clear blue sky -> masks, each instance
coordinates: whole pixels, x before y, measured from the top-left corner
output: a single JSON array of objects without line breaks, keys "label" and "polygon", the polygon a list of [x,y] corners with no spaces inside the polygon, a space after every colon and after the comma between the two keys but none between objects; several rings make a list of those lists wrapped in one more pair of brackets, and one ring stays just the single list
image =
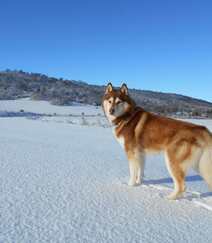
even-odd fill
[{"label": "clear blue sky", "polygon": [[66,0],[34,0],[21,0],[17,1],[1,0],[0,27],[0,69],[20,69],[31,72],[39,72],[53,76],[86,81],[95,84],[104,84],[108,80],[112,80],[116,86],[123,80],[132,88],[146,89],[167,92],[179,93],[212,101],[212,1],[206,0],[199,1],[181,0],[176,1],[164,0],[121,0],[93,0]]}]

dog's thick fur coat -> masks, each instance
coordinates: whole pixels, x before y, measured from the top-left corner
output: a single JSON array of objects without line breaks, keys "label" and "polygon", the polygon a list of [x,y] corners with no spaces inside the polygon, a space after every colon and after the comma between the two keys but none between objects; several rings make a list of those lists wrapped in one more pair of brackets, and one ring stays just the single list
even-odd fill
[{"label": "dog's thick fur coat", "polygon": [[212,188],[212,134],[206,127],[157,115],[146,111],[140,107],[137,107],[135,103],[129,96],[127,87],[124,83],[119,90],[114,89],[111,83],[109,83],[106,88],[102,103],[103,109],[108,119],[113,126],[115,136],[125,150],[129,161],[130,179],[128,185],[133,186],[141,183],[143,175],[144,169],[145,156],[147,153],[164,151],[167,168],[174,182],[174,191],[167,197],[170,199],[175,199],[181,195],[185,190],[185,186],[184,179],[189,168],[193,168],[200,173],[210,187]]}]

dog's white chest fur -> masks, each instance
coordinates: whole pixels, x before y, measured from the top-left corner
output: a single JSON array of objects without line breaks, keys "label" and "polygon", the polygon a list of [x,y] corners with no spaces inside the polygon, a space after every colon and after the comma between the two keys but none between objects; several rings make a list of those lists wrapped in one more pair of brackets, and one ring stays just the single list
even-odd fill
[{"label": "dog's white chest fur", "polygon": [[113,133],[117,141],[118,141],[122,148],[124,148],[125,144],[125,141],[123,136],[119,137],[116,136],[115,128],[113,128]]}]

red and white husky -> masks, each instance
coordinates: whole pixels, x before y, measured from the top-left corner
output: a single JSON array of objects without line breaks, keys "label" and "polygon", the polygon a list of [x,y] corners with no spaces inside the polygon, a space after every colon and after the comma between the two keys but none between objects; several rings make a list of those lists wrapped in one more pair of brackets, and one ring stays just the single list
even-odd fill
[{"label": "red and white husky", "polygon": [[190,167],[198,171],[210,187],[212,187],[212,134],[206,127],[156,115],[146,111],[139,106],[138,108],[132,98],[130,98],[126,84],[123,84],[120,89],[114,89],[111,83],[109,83],[106,88],[102,103],[103,109],[109,121],[113,126],[115,136],[126,152],[129,161],[130,179],[128,185],[133,186],[141,183],[143,178],[145,156],[147,153],[164,151],[167,168],[174,182],[174,191],[167,197],[170,199],[175,199],[181,195],[185,190],[185,186],[184,181],[186,173]]}]

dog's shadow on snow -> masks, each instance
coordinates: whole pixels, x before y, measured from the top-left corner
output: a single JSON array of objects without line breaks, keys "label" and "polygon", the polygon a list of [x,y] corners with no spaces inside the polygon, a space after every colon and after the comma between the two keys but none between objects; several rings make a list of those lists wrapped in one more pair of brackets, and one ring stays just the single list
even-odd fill
[{"label": "dog's shadow on snow", "polygon": [[[171,177],[168,177],[166,178],[155,179],[145,180],[146,185],[147,184],[158,184],[169,183],[173,183],[173,181]],[[202,181],[203,179],[198,175],[194,175],[192,176],[187,176],[185,180],[187,182]]]},{"label": "dog's shadow on snow", "polygon": [[[160,184],[173,183],[173,181],[171,177],[167,177],[167,178],[156,179],[144,180],[144,183],[147,185],[152,185],[150,184],[156,185]],[[193,175],[191,176],[187,176],[185,180],[187,182],[203,181],[203,178],[201,176],[197,175]],[[212,192],[203,192],[205,193],[201,193],[200,197],[202,198],[211,197],[212,197]]]}]

